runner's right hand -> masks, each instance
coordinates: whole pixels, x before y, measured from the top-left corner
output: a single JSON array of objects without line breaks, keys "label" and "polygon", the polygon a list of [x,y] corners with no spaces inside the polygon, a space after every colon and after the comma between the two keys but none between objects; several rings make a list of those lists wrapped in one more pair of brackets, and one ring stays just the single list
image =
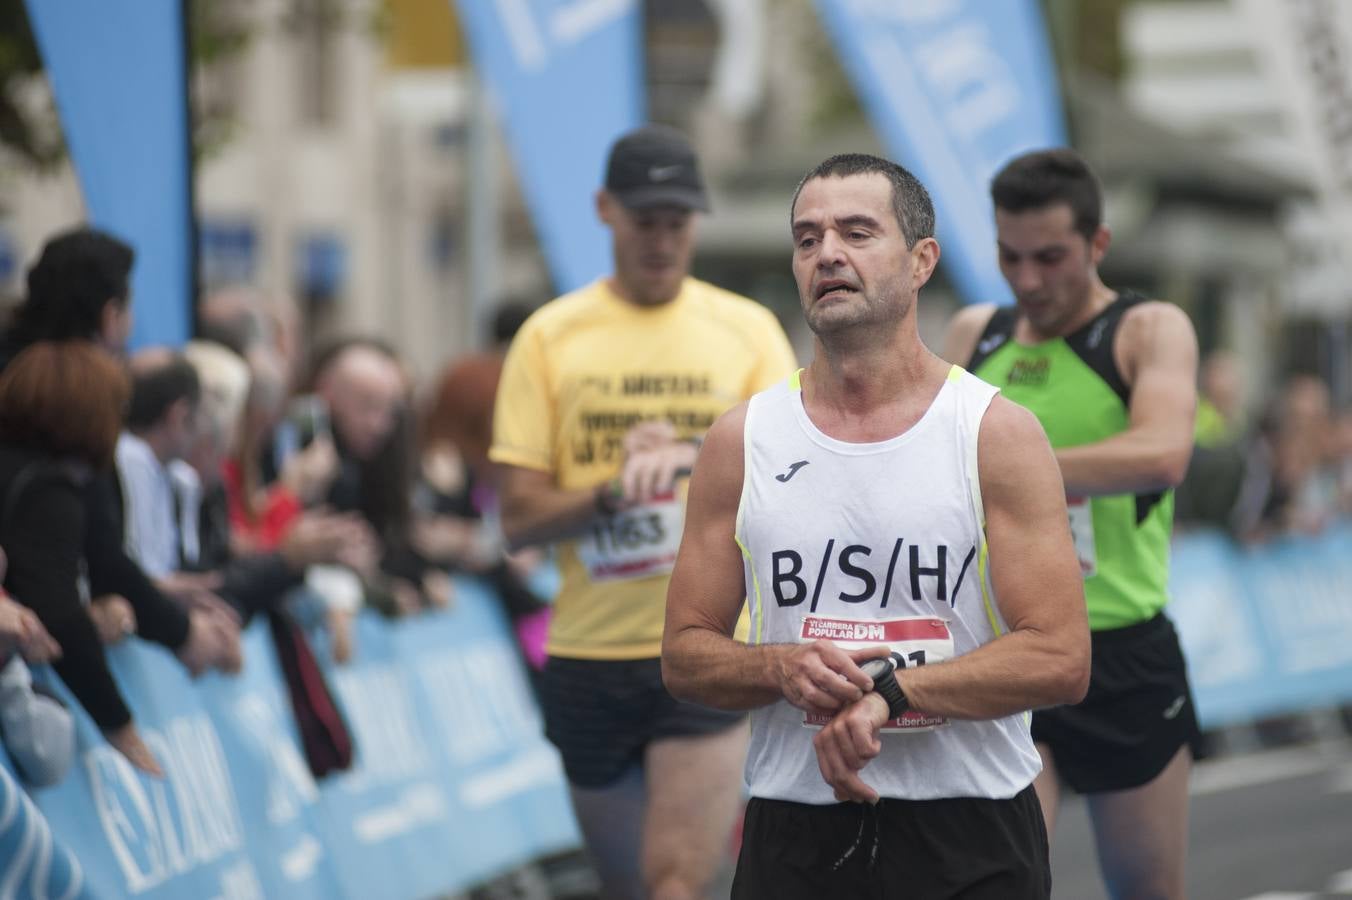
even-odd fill
[{"label": "runner's right hand", "polygon": [[791,646],[779,659],[777,677],[782,695],[793,705],[808,712],[830,715],[861,698],[865,691],[872,689],[872,681],[857,665],[865,659],[887,655],[888,648],[880,647],[848,652],[825,639]]}]

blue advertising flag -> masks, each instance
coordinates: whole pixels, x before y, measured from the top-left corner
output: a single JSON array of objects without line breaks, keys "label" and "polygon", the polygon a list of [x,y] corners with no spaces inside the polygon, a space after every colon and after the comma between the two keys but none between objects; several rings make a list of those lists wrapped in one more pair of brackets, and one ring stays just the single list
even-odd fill
[{"label": "blue advertising flag", "polygon": [[1012,297],[998,270],[993,219],[988,193],[989,178],[1011,157],[1029,150],[1065,143],[1056,77],[1037,0],[816,0],[819,15],[833,37],[839,56],[888,152],[925,182],[934,201],[943,253],[941,265],[967,302],[1009,302]]},{"label": "blue advertising flag", "polygon": [[137,255],[132,284],[135,314],[132,344],[181,344],[189,335],[193,286],[189,142],[182,0],[28,0],[27,10],[52,88],[69,152],[81,185],[90,222],[133,244]]},{"label": "blue advertising flag", "polygon": [[644,113],[638,0],[458,0],[456,6],[478,68],[499,109],[517,170],[556,287],[563,292],[578,288],[611,271],[607,237],[595,213],[593,195],[602,182],[607,149],[617,136],[642,124]]}]

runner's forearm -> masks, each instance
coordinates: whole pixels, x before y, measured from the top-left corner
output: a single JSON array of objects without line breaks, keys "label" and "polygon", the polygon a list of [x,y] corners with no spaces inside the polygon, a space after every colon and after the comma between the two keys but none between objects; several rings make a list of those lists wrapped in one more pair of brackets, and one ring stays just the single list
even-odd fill
[{"label": "runner's forearm", "polygon": [[1080,446],[1059,448],[1055,451],[1067,494],[1071,496],[1097,496],[1146,493],[1166,490],[1177,485],[1186,471],[1191,446],[1179,446],[1172,442],[1160,440],[1128,430],[1102,441]]},{"label": "runner's forearm", "polygon": [[599,516],[597,489],[588,488],[572,490],[548,489],[519,496],[505,495],[502,504],[502,524],[504,535],[510,548],[514,551],[527,546],[551,543],[576,536]]},{"label": "runner's forearm", "polygon": [[1089,668],[1087,645],[1083,654],[1068,649],[1065,641],[1026,629],[1014,631],[957,658],[937,664],[907,668],[896,673],[911,708],[956,719],[981,720],[999,718],[1032,709],[1079,702],[1087,689]]},{"label": "runner's forearm", "polygon": [[668,691],[680,699],[724,710],[748,710],[768,705],[782,699],[781,689],[775,675],[781,645],[749,646],[710,629],[691,627],[666,635],[663,642],[662,663],[663,678]]}]

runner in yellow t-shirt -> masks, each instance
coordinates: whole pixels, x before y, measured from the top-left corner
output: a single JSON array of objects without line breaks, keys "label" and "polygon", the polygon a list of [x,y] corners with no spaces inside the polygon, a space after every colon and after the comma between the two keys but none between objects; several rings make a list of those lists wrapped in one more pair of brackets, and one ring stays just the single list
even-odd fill
[{"label": "runner in yellow t-shirt", "polygon": [[689,277],[696,211],[708,209],[695,155],[683,135],[651,125],[622,137],[612,148],[597,213],[611,231],[615,274],[549,303],[526,322],[509,350],[497,399],[492,459],[508,467],[502,498],[504,530],[511,545],[559,542],[563,584],[556,602],[541,692],[547,733],[563,756],[577,816],[609,897],[681,897],[702,895],[720,863],[739,807],[747,733],[744,717],[674,700],[662,685],[659,660],[668,578],[681,537],[684,512],[682,472],[692,467],[703,434],[722,412],[789,374],[795,366],[791,349],[774,315],[756,303]]}]

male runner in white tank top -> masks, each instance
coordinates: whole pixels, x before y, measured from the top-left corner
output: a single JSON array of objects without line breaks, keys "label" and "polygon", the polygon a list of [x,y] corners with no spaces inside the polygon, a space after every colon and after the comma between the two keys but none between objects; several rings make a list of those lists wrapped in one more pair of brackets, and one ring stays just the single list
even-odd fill
[{"label": "male runner in white tank top", "polygon": [[[810,367],[725,414],[709,432],[692,480],[684,535],[669,590],[663,649],[663,675],[673,695],[724,709],[753,709],[747,777],[751,792],[733,897],[1048,897],[1050,878],[1045,828],[1031,785],[1041,765],[1028,732],[1028,709],[1078,701],[1087,687],[1090,646],[1082,588],[1056,463],[1038,421],[983,382],[935,357],[919,340],[914,304],[939,259],[932,206],[922,184],[898,165],[873,157],[849,154],[825,160],[801,182],[792,207],[793,268],[805,317],[817,337]],[[748,645],[732,638],[744,597],[752,620]]]}]

